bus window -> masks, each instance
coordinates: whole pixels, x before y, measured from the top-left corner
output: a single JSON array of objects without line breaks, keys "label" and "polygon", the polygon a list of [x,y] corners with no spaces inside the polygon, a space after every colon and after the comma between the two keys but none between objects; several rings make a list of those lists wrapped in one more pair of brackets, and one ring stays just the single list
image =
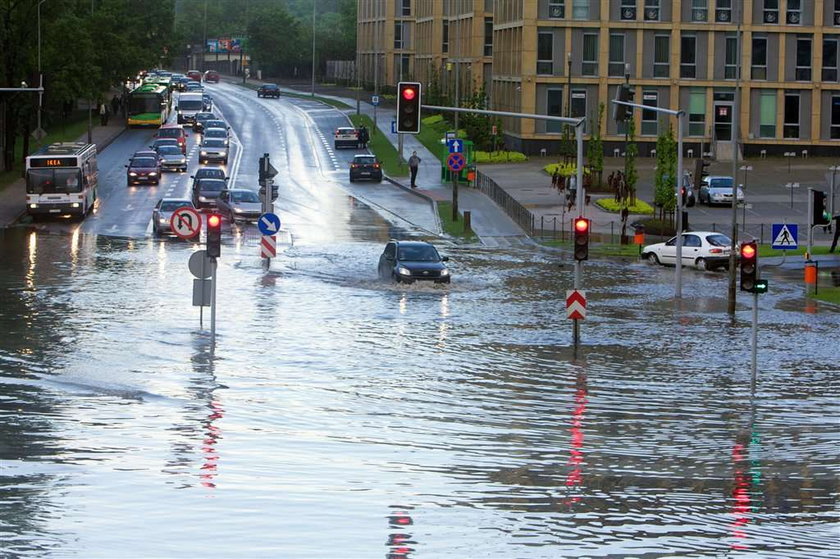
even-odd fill
[{"label": "bus window", "polygon": [[67,192],[69,193],[82,191],[80,177],[80,173],[78,169],[55,169],[55,187],[57,192]]},{"label": "bus window", "polygon": [[54,192],[54,174],[52,169],[40,168],[42,169],[30,169],[27,174],[27,180],[26,182],[27,192],[31,194],[40,194]]}]

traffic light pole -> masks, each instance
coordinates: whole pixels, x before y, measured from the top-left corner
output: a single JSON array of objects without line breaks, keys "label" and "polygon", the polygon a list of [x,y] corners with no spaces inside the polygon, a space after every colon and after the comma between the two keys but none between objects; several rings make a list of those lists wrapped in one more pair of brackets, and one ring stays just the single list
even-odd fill
[{"label": "traffic light pole", "polygon": [[813,222],[814,208],[814,188],[808,188],[808,206],[807,210],[808,220],[808,229],[806,255],[806,261],[810,261],[811,259],[813,239],[813,229],[815,226]]},{"label": "traffic light pole", "polygon": [[753,389],[755,388],[757,369],[757,341],[758,319],[758,292],[753,292],[753,299],[752,320],[751,331],[751,385]]},{"label": "traffic light pole", "polygon": [[217,260],[214,256],[210,258],[211,266],[211,298],[210,313],[211,315],[210,320],[211,342],[211,351],[215,349],[215,335],[216,313],[216,296],[217,274]]}]

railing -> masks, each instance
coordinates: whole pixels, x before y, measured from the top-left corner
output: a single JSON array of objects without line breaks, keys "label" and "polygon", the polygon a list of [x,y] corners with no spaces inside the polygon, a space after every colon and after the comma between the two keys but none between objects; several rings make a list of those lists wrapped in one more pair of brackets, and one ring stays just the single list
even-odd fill
[{"label": "railing", "polygon": [[534,215],[511,196],[489,177],[483,174],[479,171],[476,171],[476,176],[475,185],[481,192],[489,197],[512,219],[529,235],[533,237],[534,231]]}]

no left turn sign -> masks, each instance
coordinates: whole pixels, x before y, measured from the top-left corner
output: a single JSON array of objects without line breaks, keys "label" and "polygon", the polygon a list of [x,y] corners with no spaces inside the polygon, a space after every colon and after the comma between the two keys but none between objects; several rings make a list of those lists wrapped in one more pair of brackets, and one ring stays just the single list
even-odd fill
[{"label": "no left turn sign", "polygon": [[170,220],[171,231],[180,238],[188,240],[193,238],[199,235],[202,221],[199,212],[193,208],[187,207],[182,207],[174,211]]}]

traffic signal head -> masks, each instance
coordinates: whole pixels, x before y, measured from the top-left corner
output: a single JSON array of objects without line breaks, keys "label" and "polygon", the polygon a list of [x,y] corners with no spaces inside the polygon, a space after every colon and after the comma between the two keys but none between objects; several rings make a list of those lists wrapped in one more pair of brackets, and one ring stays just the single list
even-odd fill
[{"label": "traffic signal head", "polygon": [[574,218],[573,224],[574,232],[574,246],[573,250],[575,260],[579,261],[588,260],[589,238],[591,222],[589,219],[582,217]]},{"label": "traffic signal head", "polygon": [[207,217],[207,245],[206,249],[208,257],[220,257],[221,233],[222,216],[219,214],[209,214]]},{"label": "traffic signal head", "polygon": [[420,129],[421,89],[421,84],[418,82],[401,82],[398,84],[397,101],[397,132],[415,134],[419,133]]},{"label": "traffic signal head", "polygon": [[[618,103],[614,103],[614,119],[618,122],[624,122],[628,119],[628,115],[632,113],[632,108]],[[618,87],[616,95],[616,101],[627,102],[632,102],[634,97],[634,92],[628,85],[624,84]]]},{"label": "traffic signal head", "polygon": [[831,221],[831,216],[826,207],[826,196],[825,192],[816,190],[811,190],[812,200],[812,226],[821,225],[828,225]]},{"label": "traffic signal head", "polygon": [[757,263],[758,257],[756,241],[743,242],[740,251],[740,286],[741,290],[749,292],[755,292],[757,279],[757,272],[758,268]]}]

